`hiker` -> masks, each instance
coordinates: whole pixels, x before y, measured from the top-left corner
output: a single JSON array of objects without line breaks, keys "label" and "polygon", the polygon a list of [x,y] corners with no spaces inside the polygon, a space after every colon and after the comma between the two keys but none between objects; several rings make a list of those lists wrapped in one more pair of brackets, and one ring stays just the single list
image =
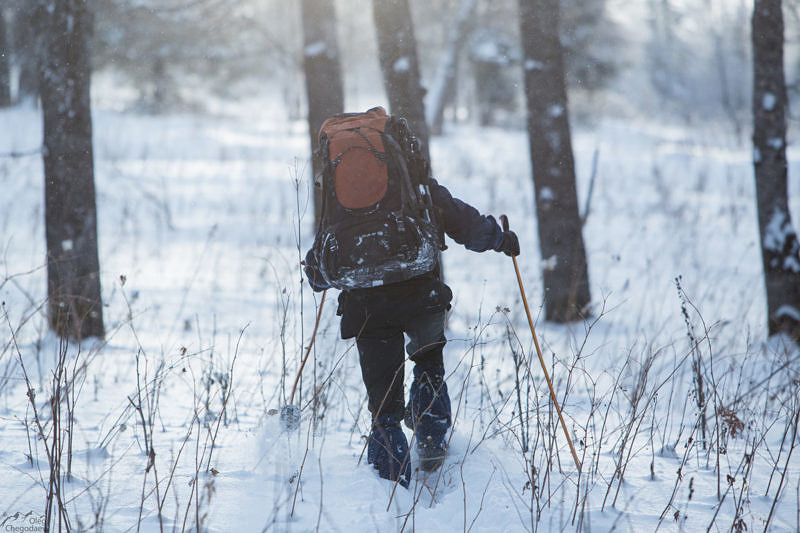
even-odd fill
[{"label": "hiker", "polygon": [[[414,432],[421,471],[433,471],[443,464],[447,446],[446,433],[451,424],[451,407],[447,389],[443,359],[445,315],[450,308],[452,291],[441,279],[439,262],[445,233],[456,242],[475,252],[494,250],[510,256],[519,255],[519,240],[513,231],[503,231],[492,216],[483,216],[474,208],[457,198],[430,176],[429,166],[405,120],[389,116],[381,107],[362,113],[338,115],[327,120],[320,130],[320,156],[324,167],[318,182],[323,192],[322,214],[314,245],[306,256],[304,269],[311,287],[317,292],[333,287],[341,289],[337,314],[341,316],[341,338],[355,338],[372,421],[367,458],[382,477],[408,487],[411,473],[408,442],[400,425],[401,419]],[[404,334],[409,338],[405,349],[414,365],[408,405],[404,405]]]}]

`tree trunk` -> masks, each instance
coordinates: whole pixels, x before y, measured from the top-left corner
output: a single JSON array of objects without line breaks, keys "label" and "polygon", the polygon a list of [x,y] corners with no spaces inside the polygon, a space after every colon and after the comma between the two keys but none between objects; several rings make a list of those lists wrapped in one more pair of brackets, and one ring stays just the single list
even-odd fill
[{"label": "tree trunk", "polygon": [[452,96],[457,72],[458,57],[469,34],[469,23],[478,0],[462,0],[460,4],[455,18],[450,29],[445,50],[438,65],[428,100],[428,123],[431,134],[438,135],[442,134],[444,109],[448,99]]},{"label": "tree trunk", "polygon": [[754,162],[758,216],[767,302],[769,334],[787,332],[796,340],[800,340],[800,244],[792,224],[788,204],[786,144],[787,116],[787,96],[783,66],[784,31],[781,0],[755,0],[752,22],[752,33],[754,72],[753,102],[754,132]]},{"label": "tree trunk", "polygon": [[523,40],[525,86],[528,112],[527,121],[541,252],[545,267],[543,275],[546,320],[563,322],[585,318],[590,300],[590,292],[581,220],[579,216],[573,155],[568,117],[563,51],[559,38],[559,0],[519,0],[522,42]]},{"label": "tree trunk", "polygon": [[100,289],[95,196],[93,168],[92,133],[90,105],[90,65],[87,41],[90,24],[85,0],[44,0],[47,14],[44,26],[45,51],[39,83],[44,123],[45,214],[48,274],[48,312],[50,327],[60,335],[81,339],[92,336],[102,337],[104,333]]},{"label": "tree trunk", "polygon": [[[308,109],[308,122],[312,156],[312,183],[322,170],[322,161],[316,155],[318,133],[325,119],[334,114],[342,113],[344,109],[344,94],[336,29],[335,10],[333,0],[302,0],[301,6],[304,37],[304,64]],[[321,188],[314,187],[315,220],[319,222],[321,207]]]},{"label": "tree trunk", "polygon": [[149,97],[148,107],[154,114],[160,114],[168,111],[170,99],[177,100],[170,78],[167,68],[167,60],[163,57],[158,56],[153,59],[151,66],[153,83]]},{"label": "tree trunk", "polygon": [[424,103],[425,90],[421,84],[415,37],[408,0],[373,0],[373,10],[379,50],[379,59],[383,76],[384,85],[392,114],[406,119],[419,141],[423,154],[429,158],[429,131],[425,120]]},{"label": "tree trunk", "polygon": [[16,101],[35,101],[39,95],[39,63],[44,54],[43,43],[46,33],[43,27],[45,20],[46,14],[42,0],[28,0],[19,2],[15,6],[12,35],[14,61],[19,68]]},{"label": "tree trunk", "polygon": [[0,4],[0,107],[8,107],[11,103],[10,66],[10,52],[9,47],[10,41],[8,38],[8,27],[4,10],[2,4]]}]

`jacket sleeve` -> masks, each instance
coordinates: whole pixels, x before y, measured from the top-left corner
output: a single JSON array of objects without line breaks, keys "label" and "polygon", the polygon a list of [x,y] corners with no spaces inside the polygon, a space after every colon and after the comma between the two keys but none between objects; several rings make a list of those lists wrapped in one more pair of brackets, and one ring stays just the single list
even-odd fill
[{"label": "jacket sleeve", "polygon": [[502,245],[503,231],[492,215],[487,216],[481,215],[475,208],[451,195],[447,188],[440,185],[436,180],[431,178],[430,182],[432,200],[439,214],[439,221],[443,226],[445,233],[458,243],[473,251],[480,252],[491,250],[496,250]]}]

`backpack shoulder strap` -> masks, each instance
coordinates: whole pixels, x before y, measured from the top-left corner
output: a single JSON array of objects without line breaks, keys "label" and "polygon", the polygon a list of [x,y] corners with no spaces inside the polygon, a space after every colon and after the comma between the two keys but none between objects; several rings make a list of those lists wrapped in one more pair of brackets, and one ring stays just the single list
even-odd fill
[{"label": "backpack shoulder strap", "polygon": [[434,205],[430,189],[431,179],[431,169],[429,159],[422,153],[418,140],[411,130],[405,118],[397,118],[391,117],[387,129],[396,140],[405,155],[408,173],[411,183],[411,189],[419,209],[425,214],[427,218],[438,229],[441,249],[446,249],[443,227],[440,223],[440,214]]}]

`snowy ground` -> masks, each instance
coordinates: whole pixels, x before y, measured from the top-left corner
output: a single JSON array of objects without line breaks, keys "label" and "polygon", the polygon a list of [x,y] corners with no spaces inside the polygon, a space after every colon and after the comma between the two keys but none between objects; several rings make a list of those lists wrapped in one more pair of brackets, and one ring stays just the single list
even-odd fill
[{"label": "snowy ground", "polygon": [[[69,435],[66,401],[55,411],[63,415],[61,458],[64,501],[72,530],[143,531],[202,529],[208,531],[694,531],[762,530],[795,531],[800,527],[800,460],[796,451],[800,354],[777,339],[767,343],[750,152],[715,129],[671,128],[609,120],[574,129],[580,201],[586,201],[595,150],[598,164],[585,232],[595,313],[592,322],[562,326],[537,321],[538,332],[583,468],[579,475],[553,414],[525,320],[511,262],[502,254],[472,254],[452,243],[444,258],[447,280],[455,292],[445,357],[456,418],[448,462],[433,478],[416,477],[409,492],[379,478],[362,456],[369,420],[354,345],[338,339],[335,306],[329,301],[300,393],[304,417],[299,431],[283,432],[276,413],[285,403],[320,300],[301,281],[298,261],[312,239],[305,127],[252,103],[215,113],[154,117],[100,109],[94,113],[99,240],[107,339],[64,347],[46,331],[42,169],[40,156],[25,154],[40,147],[40,118],[29,108],[0,111],[0,298],[3,302],[0,347],[0,525],[41,530],[49,476],[48,452],[53,438],[52,377],[63,354],[74,425]],[[507,213],[523,244],[520,262],[529,299],[537,313],[542,287],[525,134],[458,125],[432,143],[435,174],[457,196],[492,214]],[[800,221],[800,157],[790,152],[791,199],[795,225]],[[20,360],[29,374],[45,439],[37,438],[36,418],[26,392]],[[697,405],[697,385],[698,367],[706,400],[705,439]],[[525,356],[516,366],[511,352]]]}]

